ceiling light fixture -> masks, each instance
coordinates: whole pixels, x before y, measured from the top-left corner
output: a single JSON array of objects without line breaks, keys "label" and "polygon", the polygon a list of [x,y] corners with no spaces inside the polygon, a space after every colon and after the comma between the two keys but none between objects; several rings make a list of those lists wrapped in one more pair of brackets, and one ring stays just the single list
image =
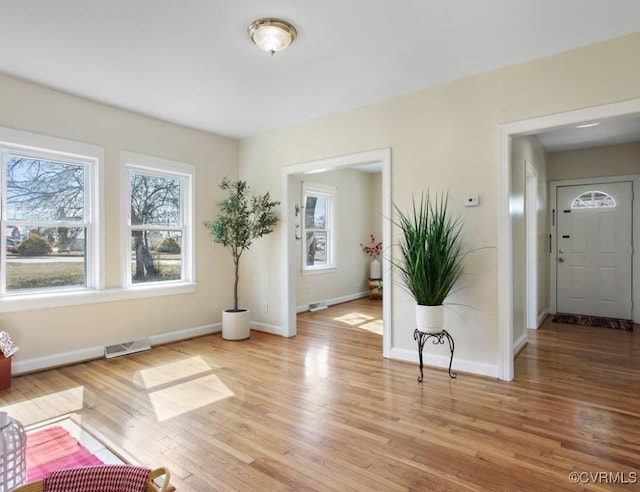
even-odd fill
[{"label": "ceiling light fixture", "polygon": [[293,41],[296,38],[297,32],[293,25],[283,20],[272,18],[262,18],[251,23],[248,27],[248,34],[252,41],[260,48],[268,52],[272,55],[279,51],[286,49]]},{"label": "ceiling light fixture", "polygon": [[579,129],[583,128],[587,128],[597,126],[601,123],[598,122],[595,122],[591,123],[584,124],[578,125],[576,125],[575,128],[579,128]]}]

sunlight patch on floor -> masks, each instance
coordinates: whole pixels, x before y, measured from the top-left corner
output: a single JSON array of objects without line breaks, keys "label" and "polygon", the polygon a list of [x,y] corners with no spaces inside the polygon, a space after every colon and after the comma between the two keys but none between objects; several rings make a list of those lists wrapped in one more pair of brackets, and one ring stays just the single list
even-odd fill
[{"label": "sunlight patch on floor", "polygon": [[368,321],[375,319],[374,317],[357,312],[353,312],[339,317],[334,318],[334,320],[340,322],[348,324],[352,326],[356,326]]},{"label": "sunlight patch on floor", "polygon": [[135,384],[145,389],[149,389],[205,373],[218,368],[217,366],[212,366],[200,357],[191,357],[187,359],[139,371],[135,374],[134,379]]},{"label": "sunlight patch on floor", "polygon": [[187,382],[172,385],[166,388],[149,393],[149,398],[159,422],[161,422],[227,398],[234,396],[234,392],[227,386],[216,375],[209,375],[193,379]]},{"label": "sunlight patch on floor", "polygon": [[383,323],[382,319],[376,319],[372,321],[367,323],[362,324],[359,328],[366,330],[378,335],[382,335],[383,333]]},{"label": "sunlight patch on floor", "polygon": [[334,318],[335,321],[347,324],[351,326],[365,330],[379,335],[383,335],[383,323],[381,318],[377,318],[372,316],[357,312],[353,312],[348,314]]},{"label": "sunlight patch on floor", "polygon": [[79,386],[67,390],[55,392],[45,396],[34,398],[30,400],[1,407],[0,410],[5,412],[13,418],[19,421],[25,426],[71,413],[82,409],[84,398],[84,386]]}]

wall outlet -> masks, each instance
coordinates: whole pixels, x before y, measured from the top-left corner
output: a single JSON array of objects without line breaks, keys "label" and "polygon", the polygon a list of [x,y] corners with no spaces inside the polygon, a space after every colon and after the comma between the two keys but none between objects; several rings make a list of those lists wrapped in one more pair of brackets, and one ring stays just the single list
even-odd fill
[{"label": "wall outlet", "polygon": [[269,311],[269,306],[268,304],[264,304],[263,307],[263,311],[264,313],[268,313]]},{"label": "wall outlet", "polygon": [[474,207],[479,205],[479,199],[478,195],[471,195],[473,196],[469,196],[465,197],[464,202],[465,207]]}]

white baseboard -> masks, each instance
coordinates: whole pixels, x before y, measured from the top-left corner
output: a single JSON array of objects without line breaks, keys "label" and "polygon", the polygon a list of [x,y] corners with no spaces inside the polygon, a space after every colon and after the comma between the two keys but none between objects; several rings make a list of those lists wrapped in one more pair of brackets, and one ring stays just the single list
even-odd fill
[{"label": "white baseboard", "polygon": [[104,346],[98,346],[96,347],[90,347],[78,350],[41,357],[18,361],[12,361],[12,374],[17,375],[30,372],[57,367],[72,364],[83,361],[99,358],[104,356]]},{"label": "white baseboard", "polygon": [[258,322],[251,321],[251,326],[254,327],[258,331],[264,332],[281,336],[284,336],[282,327]]},{"label": "white baseboard", "polygon": [[152,346],[165,344],[215,333],[221,332],[222,326],[220,321],[218,323],[182,330],[155,335],[148,337]]},{"label": "white baseboard", "polygon": [[525,333],[520,336],[514,343],[514,347],[513,350],[516,355],[525,347],[528,342],[528,339],[526,331]]},{"label": "white baseboard", "polygon": [[[104,346],[98,346],[19,361],[12,364],[12,371],[15,375],[42,370],[104,357]],[[219,332],[221,331],[221,323],[214,324],[150,336],[149,339],[152,346],[174,342]],[[455,358],[455,353],[451,370],[498,378],[498,366],[485,364]],[[390,358],[397,360],[418,364],[419,360],[416,346],[416,350],[392,348],[390,352]],[[448,369],[449,358],[448,354],[425,354],[424,361],[426,367],[435,367]],[[253,321],[251,325],[260,331],[282,336],[283,332],[281,327]],[[334,304],[368,296],[368,292],[363,295],[346,296],[328,301]],[[448,347],[443,349],[448,353]]]},{"label": "white baseboard", "polygon": [[[488,377],[497,378],[499,373],[497,365],[484,364],[460,359],[455,357],[455,352],[452,364],[452,371],[455,372],[459,371]],[[449,366],[450,355],[448,347],[443,344],[443,349],[446,353],[446,355],[423,353],[423,362],[425,367],[435,367],[447,370]],[[393,359],[419,364],[419,358],[416,344],[416,349],[412,350],[392,348],[390,352],[390,358]]]},{"label": "white baseboard", "polygon": [[[350,301],[370,296],[368,291],[363,291],[365,292],[361,292],[344,296],[334,298],[326,300],[316,301],[314,302],[326,302],[328,306]],[[309,310],[309,304],[304,305],[296,306],[296,313],[304,312]]]},{"label": "white baseboard", "polygon": [[[72,364],[98,358],[104,357],[104,346],[96,346],[73,351],[55,354],[12,362],[12,373],[16,375]],[[221,331],[221,323],[209,325],[166,333],[161,334],[148,337],[152,346],[164,344],[214,333]]]}]

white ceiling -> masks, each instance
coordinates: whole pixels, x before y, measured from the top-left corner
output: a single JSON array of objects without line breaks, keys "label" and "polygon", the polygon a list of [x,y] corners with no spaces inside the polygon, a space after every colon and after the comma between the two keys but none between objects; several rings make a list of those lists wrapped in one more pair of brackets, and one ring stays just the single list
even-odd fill
[{"label": "white ceiling", "polygon": [[582,127],[571,126],[538,134],[538,138],[547,151],[551,152],[580,149],[608,145],[615,145],[640,141],[640,115],[613,118],[595,122],[597,126]]},{"label": "white ceiling", "polygon": [[[0,71],[60,90],[210,132],[240,138],[291,125],[485,71],[549,55],[640,30],[640,0],[322,0],[318,1],[284,0],[3,0],[0,9]],[[295,24],[299,36],[289,49],[272,57],[253,46],[246,33],[247,25],[259,17],[280,17]]]}]

